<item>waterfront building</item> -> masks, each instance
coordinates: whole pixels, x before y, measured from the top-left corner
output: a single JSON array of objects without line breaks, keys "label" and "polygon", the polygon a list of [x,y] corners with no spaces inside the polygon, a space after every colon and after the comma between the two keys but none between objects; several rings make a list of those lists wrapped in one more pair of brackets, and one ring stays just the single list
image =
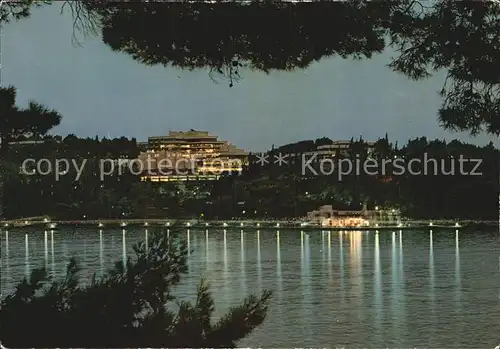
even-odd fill
[{"label": "waterfront building", "polygon": [[366,204],[364,204],[361,210],[335,210],[332,205],[323,205],[317,210],[312,211],[307,213],[307,221],[311,223],[326,227],[330,226],[340,227],[338,226],[353,227],[358,227],[374,225],[374,224],[381,223],[395,224],[400,222],[401,217],[399,211],[395,209],[384,210],[377,207],[373,210],[368,210]]},{"label": "waterfront building", "polygon": [[166,136],[149,137],[147,144],[141,144],[142,150],[139,156],[140,163],[146,164],[141,180],[160,182],[196,180],[215,180],[228,173],[241,172],[248,163],[248,152],[238,148],[227,141],[219,140],[217,136],[213,135],[206,131],[188,130],[190,131],[172,131]]}]

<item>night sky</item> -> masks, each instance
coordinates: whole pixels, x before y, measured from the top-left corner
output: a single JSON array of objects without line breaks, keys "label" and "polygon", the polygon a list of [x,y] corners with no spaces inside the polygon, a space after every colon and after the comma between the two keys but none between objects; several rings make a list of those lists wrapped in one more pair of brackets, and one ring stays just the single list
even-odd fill
[{"label": "night sky", "polygon": [[125,136],[145,140],[148,136],[165,135],[170,130],[200,129],[209,131],[247,150],[262,151],[271,147],[301,140],[328,137],[334,139],[348,139],[362,135],[365,140],[376,140],[387,132],[390,140],[405,143],[410,138],[419,137],[456,139],[484,145],[495,137],[485,135],[471,140],[468,134],[447,132],[439,127],[436,114],[440,104],[438,92],[444,81],[444,72],[424,81],[413,82],[385,67],[392,53],[388,51],[370,60],[358,61],[329,58],[312,65],[308,69],[291,72],[273,72],[269,75],[247,70],[242,71],[243,80],[230,89],[223,79],[218,85],[208,77],[208,70],[186,71],[168,67],[141,65],[125,54],[113,52],[97,37],[86,38],[80,47],[72,45],[72,19],[69,10],[60,16],[60,5],[34,9],[30,18],[6,25],[3,30],[3,85],[13,85],[18,88],[18,105],[26,107],[28,100],[33,99],[61,112],[64,121],[53,132],[64,135],[72,133],[82,137],[109,136],[114,137]]}]

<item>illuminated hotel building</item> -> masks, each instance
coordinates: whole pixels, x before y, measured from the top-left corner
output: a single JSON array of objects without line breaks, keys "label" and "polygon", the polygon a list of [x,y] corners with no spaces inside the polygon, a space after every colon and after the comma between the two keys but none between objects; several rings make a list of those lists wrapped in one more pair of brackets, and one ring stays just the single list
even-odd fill
[{"label": "illuminated hotel building", "polygon": [[219,140],[217,136],[212,135],[205,131],[189,130],[191,131],[170,131],[168,136],[149,137],[147,144],[142,145],[143,149],[139,156],[139,160],[144,166],[144,173],[141,177],[142,181],[164,182],[194,180],[217,180],[223,173],[241,172],[248,163],[248,153],[226,141]]}]

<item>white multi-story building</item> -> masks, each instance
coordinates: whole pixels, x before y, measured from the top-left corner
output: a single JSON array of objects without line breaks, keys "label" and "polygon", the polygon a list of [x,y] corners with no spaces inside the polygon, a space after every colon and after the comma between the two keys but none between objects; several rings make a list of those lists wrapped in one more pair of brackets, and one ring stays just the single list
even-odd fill
[{"label": "white multi-story building", "polygon": [[149,137],[147,145],[143,145],[144,149],[139,156],[141,163],[148,165],[144,169],[145,174],[142,176],[142,180],[161,181],[207,180],[217,179],[224,173],[241,172],[248,163],[248,153],[226,141],[219,140],[217,136],[212,135],[206,131],[191,130],[186,132],[180,131],[170,131],[168,136],[154,137]]}]

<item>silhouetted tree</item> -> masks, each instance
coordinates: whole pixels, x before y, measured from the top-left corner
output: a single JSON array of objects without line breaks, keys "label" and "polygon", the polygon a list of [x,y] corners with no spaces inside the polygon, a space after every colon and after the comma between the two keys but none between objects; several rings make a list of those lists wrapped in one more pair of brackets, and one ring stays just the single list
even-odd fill
[{"label": "silhouetted tree", "polygon": [[265,290],[260,297],[250,296],[240,306],[232,308],[216,322],[213,321],[214,301],[206,283],[202,281],[198,289],[196,300],[192,303],[178,300],[174,295],[176,287],[187,270],[187,251],[185,243],[176,238],[167,239],[163,234],[154,234],[147,247],[144,242],[134,246],[136,257],[125,262],[117,262],[112,270],[99,280],[94,277],[89,285],[83,287],[77,278],[79,269],[75,259],[70,259],[65,276],[61,281],[52,281],[44,269],[33,270],[29,279],[24,279],[17,287],[15,291],[1,302],[0,315],[0,329],[2,344],[8,347],[116,347],[122,348],[141,347],[176,348],[232,348],[264,321],[271,294]]},{"label": "silhouetted tree", "polygon": [[[389,46],[398,53],[389,65],[394,71],[401,72],[413,79],[422,79],[439,70],[447,70],[447,76],[441,91],[443,99],[438,118],[445,128],[470,131],[476,133],[483,130],[495,134],[500,134],[500,69],[497,63],[500,57],[498,42],[498,28],[500,24],[500,5],[495,1],[462,1],[446,0],[431,2],[420,0],[399,0],[384,2],[367,2],[350,0],[339,2],[321,1],[302,3],[269,1],[209,3],[177,2],[114,2],[85,0],[62,2],[71,7],[76,27],[87,33],[101,28],[103,39],[112,49],[130,54],[134,59],[149,65],[160,64],[189,69],[208,68],[211,76],[217,74],[229,80],[230,86],[241,77],[241,68],[257,69],[266,72],[273,70],[290,70],[306,67],[315,61],[332,56],[367,58]],[[6,21],[8,10],[14,14],[12,18],[24,17],[33,1],[24,0],[4,8],[0,14],[0,20]]]},{"label": "silhouetted tree", "polygon": [[[399,149],[385,137],[375,142],[374,149],[368,152],[364,142],[353,139],[350,148],[331,158],[335,165],[330,175],[315,175],[308,170],[303,172],[300,158],[290,158],[288,165],[278,166],[272,164],[263,166],[251,159],[251,166],[243,175],[225,176],[217,181],[186,183],[183,190],[175,183],[141,182],[140,177],[123,168],[120,176],[117,171],[101,180],[99,176],[99,162],[93,154],[100,154],[104,158],[134,157],[138,149],[133,140],[100,140],[68,137],[65,142],[47,140],[42,144],[13,146],[8,155],[7,161],[18,166],[4,166],[7,171],[4,177],[5,199],[5,218],[49,215],[56,219],[81,219],[84,215],[89,219],[146,217],[195,217],[202,213],[208,218],[228,219],[240,215],[243,209],[236,204],[244,200],[246,216],[264,217],[266,212],[276,217],[294,217],[301,216],[323,204],[332,204],[340,208],[357,209],[360,202],[367,200],[380,206],[389,205],[400,207],[409,218],[425,218],[456,217],[491,220],[497,218],[496,204],[498,188],[498,151],[491,145],[479,147],[455,141],[448,143],[441,140],[430,141],[424,137],[411,140]],[[428,175],[413,176],[407,172],[401,174],[393,162],[398,157],[407,164],[413,159],[424,161],[425,154],[450,168],[452,157],[456,161],[461,157],[483,160],[480,176],[466,176],[459,174],[459,164],[455,166],[456,176],[434,175],[433,164]],[[18,169],[25,158],[74,159],[80,164],[83,158],[88,160],[79,180],[75,181],[76,171],[73,167],[57,181],[54,176],[35,174],[27,176],[20,175]],[[351,158],[353,164],[366,158],[376,158],[378,165],[376,172],[365,173],[361,165],[359,174],[355,169],[339,178],[339,167],[347,164],[339,162],[346,157]],[[292,153],[315,151],[318,144],[308,140],[275,148],[275,152]],[[419,162],[411,164],[413,170],[423,170]],[[318,172],[321,168],[319,161],[311,165]],[[324,172],[329,173],[329,165],[324,165]]]},{"label": "silhouetted tree", "polygon": [[4,161],[9,148],[9,142],[19,139],[28,135],[38,137],[45,135],[52,128],[60,123],[61,115],[54,110],[51,110],[35,102],[30,102],[28,108],[24,109],[19,108],[15,105],[16,91],[13,86],[5,88],[0,87],[0,218],[3,217],[4,205],[3,195],[4,191],[4,174],[5,166]]},{"label": "silhouetted tree", "polygon": [[241,67],[268,72],[273,69],[288,70],[307,67],[311,63],[322,58],[338,55],[342,57],[370,58],[372,54],[381,52],[385,47],[390,47],[399,53],[390,63],[391,68],[413,79],[424,78],[441,69],[447,70],[447,76],[441,91],[443,102],[439,112],[439,120],[445,128],[478,132],[483,129],[497,135],[500,131],[500,69],[497,63],[500,57],[498,42],[498,27],[500,23],[500,7],[495,1],[462,1],[446,0],[434,2],[407,0],[386,2],[362,2],[358,1],[297,3],[286,2],[174,3],[157,2],[135,3],[84,2],[79,13],[97,13],[102,27],[103,41],[112,48],[129,54],[142,63],[170,65],[191,69],[205,67],[227,78],[231,86],[240,76]]},{"label": "silhouetted tree", "polygon": [[0,88],[0,156],[5,155],[8,150],[9,143],[27,135],[37,137],[45,135],[48,131],[59,124],[61,120],[61,116],[57,111],[49,109],[35,102],[30,102],[28,108],[24,109],[19,108],[15,105],[16,91],[14,87],[11,86],[6,88]]}]

